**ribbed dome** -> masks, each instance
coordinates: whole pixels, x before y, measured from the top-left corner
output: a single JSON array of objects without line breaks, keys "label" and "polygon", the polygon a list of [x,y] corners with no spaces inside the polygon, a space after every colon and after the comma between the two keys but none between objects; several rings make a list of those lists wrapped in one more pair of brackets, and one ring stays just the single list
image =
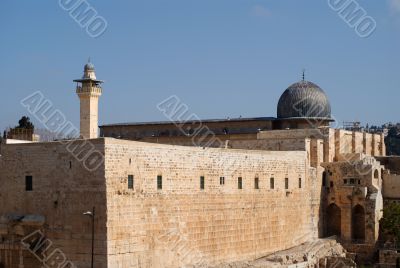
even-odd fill
[{"label": "ribbed dome", "polygon": [[291,85],[288,89],[287,88],[280,98],[277,109],[277,117],[281,119],[288,118],[303,118],[326,119],[331,119],[331,107],[328,98],[325,93],[320,87],[313,83],[308,81],[301,81]]}]

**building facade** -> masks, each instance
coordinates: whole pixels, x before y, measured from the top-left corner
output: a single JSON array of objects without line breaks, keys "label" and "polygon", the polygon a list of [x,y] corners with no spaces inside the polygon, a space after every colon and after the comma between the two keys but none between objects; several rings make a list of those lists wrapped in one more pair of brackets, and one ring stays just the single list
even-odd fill
[{"label": "building facade", "polygon": [[[333,129],[328,126],[332,121],[329,100],[320,87],[304,80],[292,85],[283,94],[277,107],[277,117],[243,118],[224,120],[196,120],[181,122],[159,122],[105,125],[100,127],[101,138],[97,138],[97,100],[101,93],[100,80],[96,80],[93,64],[87,64],[83,79],[78,80],[78,94],[81,100],[81,139],[46,143],[8,144],[0,146],[0,267],[91,267],[91,243],[94,241],[94,267],[209,267],[225,263],[253,260],[320,238],[334,236],[350,251],[359,255],[359,260],[366,260],[372,256],[379,236],[379,225],[386,193],[390,193],[393,182],[385,182],[391,168],[399,166],[397,161],[385,156],[384,135]],[[94,223],[82,213],[95,208]],[[94,240],[91,233],[94,227]]]}]

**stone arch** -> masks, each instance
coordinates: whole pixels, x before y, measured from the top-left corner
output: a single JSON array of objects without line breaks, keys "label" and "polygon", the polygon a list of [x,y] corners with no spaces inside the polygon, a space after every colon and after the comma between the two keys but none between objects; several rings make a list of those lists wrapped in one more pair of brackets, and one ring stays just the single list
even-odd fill
[{"label": "stone arch", "polygon": [[341,209],[335,203],[331,203],[328,207],[326,211],[326,236],[331,236],[335,235],[339,237],[341,236]]},{"label": "stone arch", "polygon": [[379,171],[376,169],[374,172],[374,178],[377,179],[379,178]]},{"label": "stone arch", "polygon": [[365,209],[360,205],[356,205],[352,210],[352,239],[357,240],[364,241],[365,239]]}]

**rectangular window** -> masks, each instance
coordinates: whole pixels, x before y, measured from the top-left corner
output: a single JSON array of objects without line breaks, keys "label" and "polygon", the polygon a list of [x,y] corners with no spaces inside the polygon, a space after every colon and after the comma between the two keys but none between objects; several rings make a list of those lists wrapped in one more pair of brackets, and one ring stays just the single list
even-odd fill
[{"label": "rectangular window", "polygon": [[302,188],[302,178],[299,178],[298,184],[299,182],[299,188]]},{"label": "rectangular window", "polygon": [[274,189],[274,178],[270,178],[270,189]]},{"label": "rectangular window", "polygon": [[128,189],[134,189],[134,176],[132,175],[128,175]]},{"label": "rectangular window", "polygon": [[359,179],[358,182],[359,186],[361,183],[361,181]]},{"label": "rectangular window", "polygon": [[355,179],[350,179],[350,184],[354,185],[355,183]]},{"label": "rectangular window", "polygon": [[200,179],[200,189],[203,190],[204,190],[205,186],[205,180],[204,176],[201,176]]},{"label": "rectangular window", "polygon": [[225,183],[225,177],[220,177],[220,185],[224,185]]},{"label": "rectangular window", "polygon": [[254,181],[254,187],[255,189],[259,189],[259,178],[255,178]]},{"label": "rectangular window", "polygon": [[332,181],[330,181],[330,187],[333,188],[334,186],[334,182]]},{"label": "rectangular window", "polygon": [[285,178],[285,189],[289,189],[289,178]]},{"label": "rectangular window", "polygon": [[343,180],[343,181],[345,185],[347,184],[348,180],[346,179]]},{"label": "rectangular window", "polygon": [[33,177],[31,176],[27,176],[26,175],[25,180],[26,191],[33,191]]},{"label": "rectangular window", "polygon": [[238,189],[242,189],[242,177],[239,177],[238,180]]},{"label": "rectangular window", "polygon": [[157,189],[160,190],[162,189],[162,176],[160,175],[158,176],[157,177]]}]

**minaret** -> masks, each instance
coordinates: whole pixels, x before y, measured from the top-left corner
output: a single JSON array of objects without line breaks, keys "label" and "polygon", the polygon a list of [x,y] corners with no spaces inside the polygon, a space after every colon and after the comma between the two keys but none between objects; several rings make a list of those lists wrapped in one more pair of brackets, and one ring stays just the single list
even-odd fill
[{"label": "minaret", "polygon": [[84,74],[82,78],[73,81],[77,83],[76,92],[80,100],[80,134],[81,138],[88,139],[98,138],[98,102],[102,92],[101,84],[104,82],[96,79],[95,70],[94,66],[89,59],[88,63],[84,67]]}]

